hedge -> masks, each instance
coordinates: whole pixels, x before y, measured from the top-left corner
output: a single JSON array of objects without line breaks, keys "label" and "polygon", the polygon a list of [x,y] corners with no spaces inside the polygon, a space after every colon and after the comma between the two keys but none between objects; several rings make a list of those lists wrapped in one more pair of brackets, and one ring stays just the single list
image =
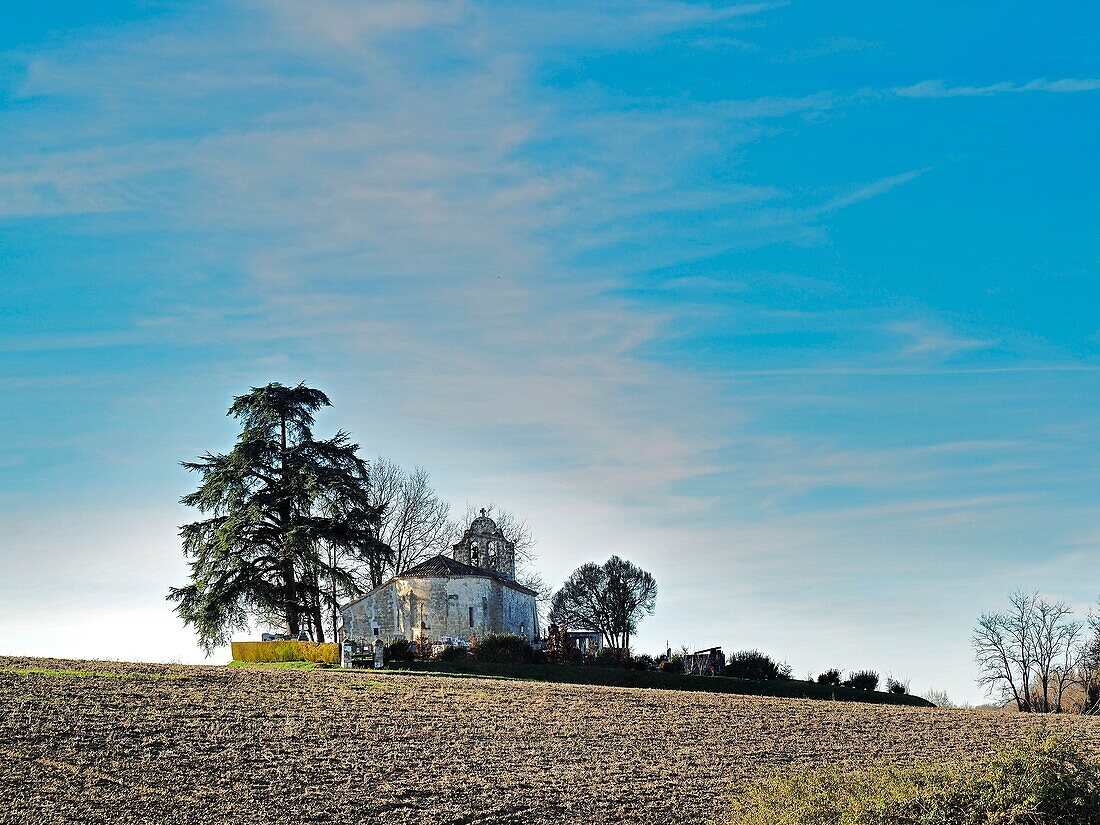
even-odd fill
[{"label": "hedge", "polygon": [[340,661],[340,650],[337,644],[321,644],[305,641],[290,640],[288,641],[253,642],[232,642],[231,647],[233,660],[243,662],[279,662],[298,661],[321,662],[337,665]]},{"label": "hedge", "polygon": [[433,660],[397,664],[395,669],[522,679],[572,684],[590,684],[623,687],[664,689],[779,697],[820,699],[869,703],[933,707],[931,703],[919,697],[825,685],[797,680],[753,680],[715,676],[700,676],[671,673],[574,665],[524,663],[448,662]]}]

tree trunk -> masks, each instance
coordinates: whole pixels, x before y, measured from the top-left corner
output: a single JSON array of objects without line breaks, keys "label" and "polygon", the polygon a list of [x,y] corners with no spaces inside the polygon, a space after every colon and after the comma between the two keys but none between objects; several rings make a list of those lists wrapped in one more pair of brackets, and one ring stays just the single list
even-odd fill
[{"label": "tree trunk", "polygon": [[315,629],[315,641],[320,644],[325,642],[324,624],[319,595],[313,601],[312,609]]},{"label": "tree trunk", "polygon": [[[288,534],[292,515],[289,502],[284,499],[278,505],[279,518],[282,535],[282,573],[284,592],[284,610],[286,618],[288,634],[296,639],[300,631],[300,620],[297,601],[297,583],[294,565],[293,548],[289,546]],[[280,482],[284,496],[287,486],[287,468],[286,464],[287,436],[286,420],[284,415],[280,421]]]},{"label": "tree trunk", "polygon": [[338,642],[338,615],[337,595],[335,577],[332,573],[335,569],[337,561],[335,547],[330,547],[329,561],[330,565],[331,603],[332,615],[332,638],[334,642]]}]

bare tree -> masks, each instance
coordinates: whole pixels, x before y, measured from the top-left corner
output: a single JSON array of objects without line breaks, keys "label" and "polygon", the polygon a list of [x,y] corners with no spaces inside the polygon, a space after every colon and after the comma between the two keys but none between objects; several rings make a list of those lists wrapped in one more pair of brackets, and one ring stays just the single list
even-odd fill
[{"label": "bare tree", "polygon": [[1032,687],[1034,709],[1040,712],[1062,712],[1066,688],[1078,682],[1078,666],[1082,653],[1080,642],[1083,626],[1080,622],[1070,620],[1073,611],[1063,602],[1048,602],[1038,599],[1035,604],[1035,625],[1033,642],[1035,647],[1036,679]]},{"label": "bare tree", "polygon": [[455,528],[450,519],[450,506],[440,499],[431,485],[429,473],[422,467],[415,467],[410,473],[391,461],[380,457],[370,466],[370,482],[373,500],[383,508],[378,533],[379,540],[393,550],[390,558],[377,557],[371,560],[368,572],[372,587],[380,586],[384,581],[427,558],[448,551]]},{"label": "bare tree", "polygon": [[956,707],[955,703],[951,700],[947,692],[943,690],[929,689],[925,693],[921,694],[921,698],[923,698],[939,708],[952,708]]},{"label": "bare tree", "polygon": [[1093,715],[1100,713],[1100,603],[1088,613],[1088,624],[1089,636],[1082,644],[1080,657],[1078,663],[1078,669],[1083,696],[1081,712],[1086,714]]},{"label": "bare tree", "polygon": [[1034,596],[1014,593],[1011,598],[1013,609],[1007,612],[982,614],[974,631],[972,643],[979,668],[978,684],[993,692],[997,692],[1005,699],[1012,698],[1020,711],[1030,711],[1027,683],[1031,671],[1030,646],[1024,642],[1030,635],[1031,602]]},{"label": "bare tree", "polygon": [[1071,611],[1064,602],[1047,602],[1034,593],[1015,592],[1010,598],[1010,607],[1006,612],[982,614],[971,639],[980,670],[978,683],[1014,703],[1021,712],[1062,712],[1066,689],[1079,680],[1082,625],[1069,619]]}]

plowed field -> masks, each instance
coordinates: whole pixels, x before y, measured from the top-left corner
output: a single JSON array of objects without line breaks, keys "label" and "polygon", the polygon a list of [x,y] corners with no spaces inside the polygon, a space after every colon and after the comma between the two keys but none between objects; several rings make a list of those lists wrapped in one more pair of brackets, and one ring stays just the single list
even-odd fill
[{"label": "plowed field", "polygon": [[906,763],[918,758],[971,758],[1044,724],[1071,731],[1100,749],[1100,722],[1068,717],[1044,720],[1018,715],[511,681],[330,671],[290,671],[0,658],[0,821],[7,823],[353,823],[366,822],[531,823],[696,822],[720,819],[724,802],[745,780],[791,765]]}]

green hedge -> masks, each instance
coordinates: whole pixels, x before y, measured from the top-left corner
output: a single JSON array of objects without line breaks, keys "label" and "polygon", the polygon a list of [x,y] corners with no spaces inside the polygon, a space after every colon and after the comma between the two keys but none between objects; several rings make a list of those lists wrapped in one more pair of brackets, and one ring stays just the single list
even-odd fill
[{"label": "green hedge", "polygon": [[1023,745],[1010,747],[976,764],[930,762],[907,768],[880,768],[852,771],[835,769],[794,771],[755,784],[736,797],[724,821],[729,825],[1000,825],[1100,825],[1100,759],[1068,741],[1060,738],[1034,739]]},{"label": "green hedge", "polygon": [[520,663],[461,662],[444,662],[438,661],[402,663],[399,667],[404,670],[438,672],[523,679],[572,684],[589,684],[624,687],[666,689],[793,698],[804,698],[932,707],[931,703],[919,697],[853,689],[797,680],[778,680],[756,681],[736,678],[696,676],[659,672],[571,665]]}]

